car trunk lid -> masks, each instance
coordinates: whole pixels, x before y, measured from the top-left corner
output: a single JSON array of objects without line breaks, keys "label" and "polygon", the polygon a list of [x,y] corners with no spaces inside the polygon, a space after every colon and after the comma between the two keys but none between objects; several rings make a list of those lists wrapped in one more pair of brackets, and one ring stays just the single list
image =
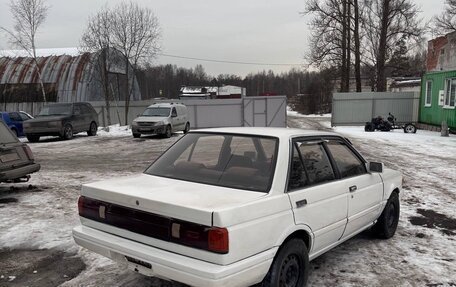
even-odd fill
[{"label": "car trunk lid", "polygon": [[106,202],[155,215],[165,218],[171,218],[212,227],[212,215],[214,211],[223,209],[231,206],[248,202],[265,195],[264,193],[247,191],[215,186],[143,174],[141,175],[83,185],[82,190],[82,196]]}]

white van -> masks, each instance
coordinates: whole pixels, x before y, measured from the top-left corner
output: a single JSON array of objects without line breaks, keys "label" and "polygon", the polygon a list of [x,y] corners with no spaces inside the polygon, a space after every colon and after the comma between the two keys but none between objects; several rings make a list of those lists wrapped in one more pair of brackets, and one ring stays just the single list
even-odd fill
[{"label": "white van", "polygon": [[143,134],[159,134],[169,138],[173,132],[182,131],[186,134],[190,128],[190,123],[188,119],[187,109],[185,105],[177,103],[158,103],[150,106],[144,111],[142,115],[133,120],[132,125],[132,131],[133,137],[138,138]]}]

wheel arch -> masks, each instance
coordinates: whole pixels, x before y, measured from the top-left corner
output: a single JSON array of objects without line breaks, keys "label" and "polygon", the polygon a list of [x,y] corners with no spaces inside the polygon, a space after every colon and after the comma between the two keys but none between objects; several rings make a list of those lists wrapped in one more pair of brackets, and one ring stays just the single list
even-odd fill
[{"label": "wheel arch", "polygon": [[282,246],[287,242],[290,240],[295,238],[303,240],[307,247],[309,254],[313,244],[313,234],[310,228],[306,225],[295,225],[295,227],[289,230],[281,236],[278,242],[277,246]]}]

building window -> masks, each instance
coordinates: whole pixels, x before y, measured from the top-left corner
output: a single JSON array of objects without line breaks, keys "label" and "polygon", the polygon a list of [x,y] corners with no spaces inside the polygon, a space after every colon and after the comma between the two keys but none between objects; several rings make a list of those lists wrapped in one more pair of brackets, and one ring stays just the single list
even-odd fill
[{"label": "building window", "polygon": [[432,103],[432,81],[428,81],[426,82],[425,103],[425,107],[431,107]]},{"label": "building window", "polygon": [[444,107],[447,108],[453,108],[455,107],[456,91],[456,78],[452,78],[454,79],[446,79],[445,84],[445,96]]}]

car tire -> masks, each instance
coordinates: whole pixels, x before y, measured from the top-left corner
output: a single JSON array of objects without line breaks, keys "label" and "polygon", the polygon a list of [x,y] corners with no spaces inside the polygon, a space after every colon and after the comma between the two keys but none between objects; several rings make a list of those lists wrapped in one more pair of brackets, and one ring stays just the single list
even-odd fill
[{"label": "car tire", "polygon": [[137,133],[133,133],[133,137],[136,138],[140,138],[141,134]]},{"label": "car tire", "polygon": [[89,130],[87,132],[88,136],[96,136],[98,127],[97,128],[97,124],[94,122],[93,121],[90,125]]},{"label": "car tire", "polygon": [[29,142],[34,143],[38,142],[40,138],[40,136],[35,136],[29,135],[25,137],[27,138]]},{"label": "car tire", "polygon": [[172,130],[170,125],[166,126],[165,130],[164,137],[169,138],[172,136]]},{"label": "car tire", "polygon": [[73,138],[73,129],[71,125],[70,124],[66,124],[64,127],[62,139],[67,140],[71,140],[69,139]]},{"label": "car tire", "polygon": [[375,128],[373,124],[371,123],[367,123],[365,126],[365,132],[374,132],[375,130]]},{"label": "car tire", "polygon": [[416,133],[417,129],[416,126],[410,123],[408,125],[407,123],[404,127],[404,133]]},{"label": "car tire", "polygon": [[185,126],[185,128],[183,132],[185,134],[189,132],[190,128],[190,124],[188,121]]},{"label": "car tire", "polygon": [[388,200],[386,205],[376,224],[373,227],[374,234],[379,238],[384,239],[388,239],[394,236],[398,225],[400,213],[400,207],[399,196],[397,192],[393,192]]},{"label": "car tire", "polygon": [[305,286],[307,282],[309,269],[309,260],[307,247],[303,241],[295,238],[288,241],[280,248],[271,266],[269,271],[263,281],[261,286],[266,287],[277,287],[281,286],[300,287]]}]

